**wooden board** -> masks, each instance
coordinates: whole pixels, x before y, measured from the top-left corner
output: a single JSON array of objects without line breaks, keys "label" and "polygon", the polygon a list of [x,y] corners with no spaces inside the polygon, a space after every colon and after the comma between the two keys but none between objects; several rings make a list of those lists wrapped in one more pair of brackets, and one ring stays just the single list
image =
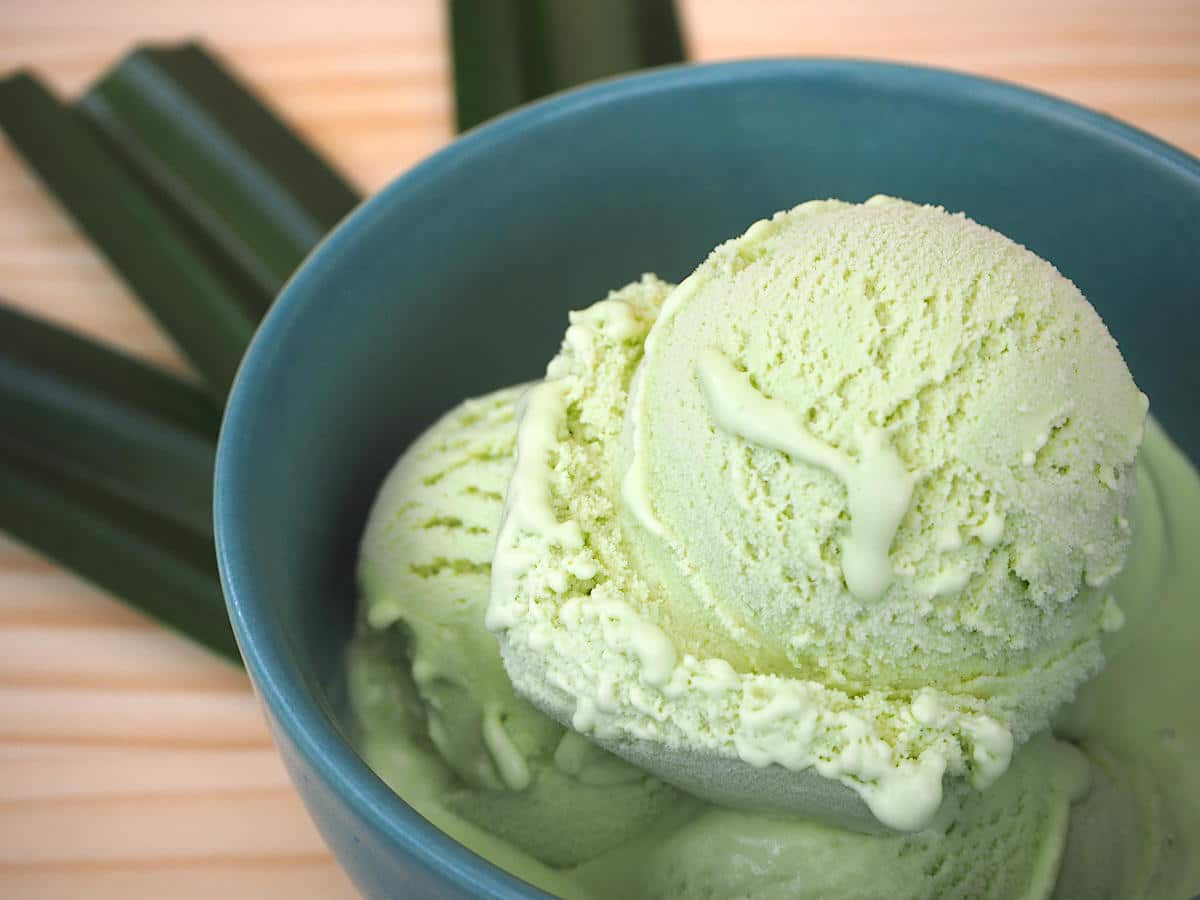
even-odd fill
[{"label": "wooden board", "polygon": [[[8,898],[118,898],[353,897],[353,889],[326,851],[284,776],[244,676],[142,620],[37,556],[0,537],[0,896]],[[441,3],[435,0],[197,3],[184,0],[4,0],[0,5],[0,73],[30,65],[66,94],[73,94],[135,42],[200,36],[218,50],[366,192],[374,190],[452,137],[452,100]],[[1200,2],[1130,2],[1015,0],[873,0],[845,4],[791,0],[684,0],[681,4],[693,56],[699,60],[793,54],[861,56],[953,67],[1031,85],[1108,112],[1200,155]],[[184,368],[174,350],[29,175],[6,144],[0,141],[0,296],[178,370]]]}]

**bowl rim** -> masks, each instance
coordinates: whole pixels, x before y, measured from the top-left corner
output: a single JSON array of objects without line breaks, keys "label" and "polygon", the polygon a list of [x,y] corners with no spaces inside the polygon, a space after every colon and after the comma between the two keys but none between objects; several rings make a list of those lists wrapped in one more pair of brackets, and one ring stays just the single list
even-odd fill
[{"label": "bowl rim", "polygon": [[351,249],[358,235],[375,227],[394,203],[490,149],[527,131],[590,109],[656,93],[783,79],[802,85],[833,80],[871,90],[903,90],[968,100],[981,106],[1015,108],[1058,121],[1159,164],[1167,164],[1200,185],[1200,159],[1116,118],[1031,88],[947,69],[863,59],[831,58],[770,58],[671,66],[599,81],[529,104],[471,130],[400,175],[350,213],[318,245],[287,282],[259,329],[242,361],[227,404],[218,444],[214,492],[214,522],[218,563],[229,614],[248,671],[260,699],[306,763],[364,823],[414,862],[449,879],[458,889],[522,897],[549,896],[479,856],[435,827],[395,794],[368,767],[292,671],[284,638],[274,629],[270,613],[248,587],[253,564],[240,511],[250,480],[243,437],[262,400],[257,388],[260,373],[277,359],[276,347],[321,298],[305,285],[332,267]]}]

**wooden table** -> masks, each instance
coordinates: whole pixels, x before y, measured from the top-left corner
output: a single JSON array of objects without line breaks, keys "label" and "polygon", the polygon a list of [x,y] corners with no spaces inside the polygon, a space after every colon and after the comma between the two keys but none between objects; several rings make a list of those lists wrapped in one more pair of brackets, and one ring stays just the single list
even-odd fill
[{"label": "wooden table", "polygon": [[[325,849],[283,774],[244,675],[139,618],[108,598],[0,535],[0,897],[15,898],[353,897],[353,889]],[[76,92],[134,42],[200,36],[220,51],[311,140],[337,162],[364,191],[372,191],[452,137],[452,104],[444,25],[440,0],[308,2],[149,0],[97,3],[86,0],[5,0],[0,5],[0,73],[28,64],[68,95]],[[1132,2],[1017,0],[923,0],[823,3],[785,0],[681,0],[692,56],[700,60],[786,54],[866,56],[947,66],[1031,85],[1116,115],[1200,156],[1200,0]],[[0,291],[5,299],[181,371],[179,356],[5,145],[0,145]]]}]

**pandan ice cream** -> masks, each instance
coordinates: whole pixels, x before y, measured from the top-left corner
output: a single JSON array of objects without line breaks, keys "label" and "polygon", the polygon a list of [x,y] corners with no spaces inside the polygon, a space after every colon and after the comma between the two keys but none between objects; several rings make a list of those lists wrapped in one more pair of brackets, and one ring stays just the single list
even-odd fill
[{"label": "pandan ice cream", "polygon": [[1079,291],[1047,262],[986,227],[933,208],[880,197],[863,204],[808,202],[719,247],[677,288],[648,276],[576,314],[543,382],[470,401],[447,415],[406,452],[377,499],[362,548],[365,631],[351,658],[367,759],[428,819],[500,865],[553,892],[580,897],[800,896],[1190,896],[1200,885],[1190,848],[1200,836],[1200,784],[1184,761],[1200,747],[1199,671],[1189,651],[1200,631],[1194,560],[1170,549],[1200,535],[1200,483],[1152,422],[1135,472],[1147,409],[1111,337]]}]

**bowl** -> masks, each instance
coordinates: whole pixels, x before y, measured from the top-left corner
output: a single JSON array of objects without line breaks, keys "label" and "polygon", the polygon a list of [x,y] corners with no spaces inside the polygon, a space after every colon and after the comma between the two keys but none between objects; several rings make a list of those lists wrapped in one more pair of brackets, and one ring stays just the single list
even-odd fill
[{"label": "bowl", "polygon": [[215,520],[222,577],[236,636],[284,762],[321,834],[366,896],[533,897],[544,895],[481,859],[427,823],[371,773],[348,740],[341,658],[354,621],[356,547],[374,491],[405,445],[442,412],[465,397],[538,376],[559,344],[567,314],[648,270],[678,280],[713,246],[764,215],[813,197],[861,200],[880,192],[959,210],[1025,244],[1074,280],[1108,323],[1155,414],[1193,461],[1200,460],[1200,284],[1194,276],[1200,237],[1200,161],[1110,118],[1025,89],[944,71],[857,61],[779,60],[671,68],[596,84],[527,107],[471,132],[402,176],[354,212],[320,245],[290,281],[259,331],[242,365],[228,405],[217,461]]}]

